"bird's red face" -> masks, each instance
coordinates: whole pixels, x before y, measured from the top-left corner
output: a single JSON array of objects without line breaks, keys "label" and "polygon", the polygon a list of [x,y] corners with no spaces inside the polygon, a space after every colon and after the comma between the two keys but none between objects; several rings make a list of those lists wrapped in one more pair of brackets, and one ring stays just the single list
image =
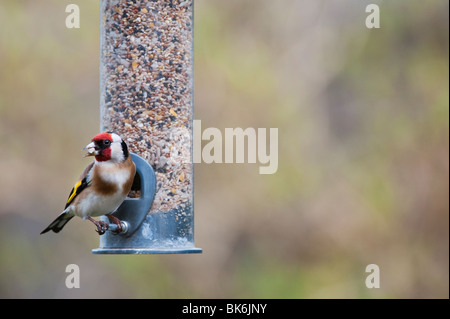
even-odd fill
[{"label": "bird's red face", "polygon": [[109,161],[111,158],[111,152],[112,154],[111,146],[113,142],[113,138],[112,134],[107,132],[103,132],[95,136],[92,140],[93,141],[84,148],[88,150],[87,156],[95,156],[95,159],[99,162]]},{"label": "bird's red face", "polygon": [[114,133],[104,132],[97,135],[93,138],[91,143],[87,145],[84,149],[88,150],[87,156],[95,156],[96,162],[105,162],[109,161],[117,163],[122,162],[127,159],[129,155],[128,148],[125,142],[121,138],[120,136]]}]

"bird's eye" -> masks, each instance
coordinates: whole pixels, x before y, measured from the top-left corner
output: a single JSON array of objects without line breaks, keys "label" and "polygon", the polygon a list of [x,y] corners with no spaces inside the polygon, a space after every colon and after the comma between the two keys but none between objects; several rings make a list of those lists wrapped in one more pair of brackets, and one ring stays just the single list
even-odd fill
[{"label": "bird's eye", "polygon": [[111,141],[109,140],[104,140],[104,142],[103,142],[105,146],[109,146],[111,143]]}]

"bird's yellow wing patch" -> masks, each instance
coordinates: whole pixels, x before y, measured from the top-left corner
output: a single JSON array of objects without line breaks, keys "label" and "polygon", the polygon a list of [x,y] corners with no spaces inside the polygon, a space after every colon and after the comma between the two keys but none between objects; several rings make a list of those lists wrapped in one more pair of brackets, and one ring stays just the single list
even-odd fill
[{"label": "bird's yellow wing patch", "polygon": [[81,180],[80,180],[75,184],[70,193],[65,208],[67,208],[73,201],[76,197],[76,196],[80,194],[82,190],[84,190],[88,185],[89,184],[86,177]]},{"label": "bird's yellow wing patch", "polygon": [[81,180],[77,182],[74,186],[71,192],[67,201],[67,204],[71,202],[75,197],[77,194],[77,189],[81,186],[82,182],[82,180]]}]

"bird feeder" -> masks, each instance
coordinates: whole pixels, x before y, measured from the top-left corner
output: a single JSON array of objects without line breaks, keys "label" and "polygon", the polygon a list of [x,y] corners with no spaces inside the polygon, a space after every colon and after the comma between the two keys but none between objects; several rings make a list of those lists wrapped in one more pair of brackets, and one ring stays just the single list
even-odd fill
[{"label": "bird feeder", "polygon": [[113,225],[100,239],[100,248],[92,250],[94,254],[146,254],[169,253],[200,253],[202,249],[194,247],[193,175],[193,0],[101,0],[100,89],[101,131],[113,131],[120,135],[127,143],[137,170],[134,188],[114,215],[121,219],[123,231],[117,234]]}]

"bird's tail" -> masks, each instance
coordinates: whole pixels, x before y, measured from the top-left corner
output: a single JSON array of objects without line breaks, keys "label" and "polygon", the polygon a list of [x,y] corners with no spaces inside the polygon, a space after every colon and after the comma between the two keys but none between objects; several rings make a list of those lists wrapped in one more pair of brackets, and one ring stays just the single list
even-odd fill
[{"label": "bird's tail", "polygon": [[47,228],[43,230],[40,234],[43,234],[51,230],[56,233],[57,233],[62,230],[66,223],[70,221],[70,219],[74,217],[74,215],[66,210],[64,210]]}]

